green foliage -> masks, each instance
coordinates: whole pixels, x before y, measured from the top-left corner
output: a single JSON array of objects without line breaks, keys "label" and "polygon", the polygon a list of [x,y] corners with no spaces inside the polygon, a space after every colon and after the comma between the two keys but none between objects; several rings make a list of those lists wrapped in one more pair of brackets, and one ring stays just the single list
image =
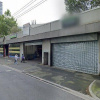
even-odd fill
[{"label": "green foliage", "polygon": [[66,10],[70,13],[77,13],[91,9],[96,7],[100,6],[100,0],[65,0],[66,8]]},{"label": "green foliage", "polygon": [[11,29],[11,33],[16,33],[22,30],[21,29],[21,28],[16,27],[18,26],[13,26]]},{"label": "green foliage", "polygon": [[[1,15],[0,18],[0,37],[10,34],[14,33],[12,32],[16,32],[20,31],[17,25],[17,23],[13,16],[11,16],[11,12],[8,10],[3,14],[5,15]],[[14,31],[14,27],[16,27],[16,31]]]},{"label": "green foliage", "polygon": [[96,81],[92,86],[92,88],[91,88],[93,93],[99,98],[100,98],[100,81]]}]

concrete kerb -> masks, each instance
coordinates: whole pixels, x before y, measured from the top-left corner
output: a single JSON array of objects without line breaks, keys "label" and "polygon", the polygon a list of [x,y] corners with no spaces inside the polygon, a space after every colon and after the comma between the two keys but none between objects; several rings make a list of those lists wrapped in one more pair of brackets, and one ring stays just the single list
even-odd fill
[{"label": "concrete kerb", "polygon": [[[22,73],[22,71],[18,70],[19,69],[12,68],[6,65],[2,65],[3,66],[10,69],[20,73]],[[1,65],[1,64],[0,64]]]},{"label": "concrete kerb", "polygon": [[12,68],[6,65],[2,65],[5,67],[20,73],[23,73],[34,78],[43,82],[50,85],[55,86],[55,87],[60,89],[73,95],[81,98],[85,100],[95,100],[93,98],[87,95],[85,95],[74,90],[68,88],[55,83],[44,79],[38,77],[28,73],[26,73],[14,68]]},{"label": "concrete kerb", "polygon": [[96,100],[100,100],[92,91],[92,87],[93,85],[96,81],[95,79],[89,86],[89,92],[92,97]]},{"label": "concrete kerb", "polygon": [[85,95],[74,90],[68,88],[60,85],[52,82],[38,77],[30,74],[29,73],[25,73],[25,74],[30,76],[41,81],[53,86],[54,86],[64,91],[76,96],[81,98],[85,100],[95,100],[93,98],[87,95]]}]

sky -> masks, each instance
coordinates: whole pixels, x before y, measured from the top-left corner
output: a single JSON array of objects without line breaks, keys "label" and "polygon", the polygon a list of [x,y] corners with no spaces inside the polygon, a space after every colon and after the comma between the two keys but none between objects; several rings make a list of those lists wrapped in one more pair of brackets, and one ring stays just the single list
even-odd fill
[{"label": "sky", "polygon": [[[34,20],[36,20],[37,24],[46,23],[60,19],[65,12],[66,14],[64,0],[47,0],[46,2],[34,9],[21,17],[20,16],[17,20],[19,26],[22,26],[27,23],[30,22],[30,23]],[[4,12],[8,9],[10,10],[12,15],[16,12],[21,8],[26,5],[29,1],[32,1],[30,0],[1,0],[2,3],[3,1],[3,12]],[[36,2],[34,3],[26,9],[22,10],[24,11],[22,12],[15,16],[17,16],[19,15],[30,8],[40,1],[42,0],[36,0]]]}]

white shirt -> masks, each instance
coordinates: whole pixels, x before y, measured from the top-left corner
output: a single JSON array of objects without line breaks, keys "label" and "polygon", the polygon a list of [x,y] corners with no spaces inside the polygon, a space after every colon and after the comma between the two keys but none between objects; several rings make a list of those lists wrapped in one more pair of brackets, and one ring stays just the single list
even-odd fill
[{"label": "white shirt", "polygon": [[18,58],[17,54],[16,56],[15,54],[15,60],[19,59]]}]

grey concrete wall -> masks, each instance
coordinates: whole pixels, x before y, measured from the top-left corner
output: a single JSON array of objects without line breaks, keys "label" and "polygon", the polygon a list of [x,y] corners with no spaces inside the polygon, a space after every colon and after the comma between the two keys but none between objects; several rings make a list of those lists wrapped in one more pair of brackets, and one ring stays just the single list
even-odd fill
[{"label": "grey concrete wall", "polygon": [[62,29],[61,21],[59,20],[52,22],[51,25],[51,31],[53,31],[57,30]]},{"label": "grey concrete wall", "polygon": [[[99,22],[100,22],[100,16],[99,18],[100,14],[100,8],[95,8],[95,9],[83,12],[83,13],[78,14],[80,19],[80,25],[87,25],[86,27],[89,27],[87,29],[87,30],[89,33],[91,28],[91,31],[93,31],[97,29],[97,27],[95,27],[94,23]],[[30,34],[33,35],[45,32],[48,32],[62,29],[61,21],[59,20],[46,24],[40,26],[35,28],[31,28]],[[91,27],[90,25],[88,26],[88,24],[91,24]],[[82,27],[81,28],[82,30]]]},{"label": "grey concrete wall", "polygon": [[96,33],[93,33],[89,34],[79,35],[75,36],[77,35],[73,36],[67,36],[69,37],[65,36],[66,37],[53,38],[51,39],[51,43],[58,43],[71,42],[75,42],[86,41],[90,41],[97,40],[97,34]]},{"label": "grey concrete wall", "polygon": [[91,9],[93,10],[86,11],[80,14],[79,13],[80,17],[81,25],[88,24],[100,21],[100,6],[99,8]]},{"label": "grey concrete wall", "polygon": [[32,28],[38,27],[44,24],[32,24],[31,27]]},{"label": "grey concrete wall", "polygon": [[56,21],[42,25],[39,26],[34,28],[30,28],[30,35],[33,35],[43,33],[57,30],[62,29],[61,23],[60,20],[58,20]]},{"label": "grey concrete wall", "polygon": [[42,64],[44,64],[44,52],[48,52],[48,64],[50,67],[51,63],[50,59],[51,57],[51,43],[49,39],[47,40],[43,40],[42,45]]},{"label": "grey concrete wall", "polygon": [[39,34],[28,36],[21,38],[17,39],[19,38],[8,40],[7,43],[11,43],[22,42],[36,40],[46,39],[50,38],[63,37],[68,36],[72,36],[77,35],[75,36],[85,34],[89,34],[97,32],[100,32],[100,22],[96,22],[98,23],[93,23],[91,26],[91,24],[79,26],[73,28],[63,29],[52,31]]},{"label": "grey concrete wall", "polygon": [[46,24],[33,28],[30,29],[30,35],[40,34],[41,33],[50,32],[50,23],[49,23],[47,24]]}]

